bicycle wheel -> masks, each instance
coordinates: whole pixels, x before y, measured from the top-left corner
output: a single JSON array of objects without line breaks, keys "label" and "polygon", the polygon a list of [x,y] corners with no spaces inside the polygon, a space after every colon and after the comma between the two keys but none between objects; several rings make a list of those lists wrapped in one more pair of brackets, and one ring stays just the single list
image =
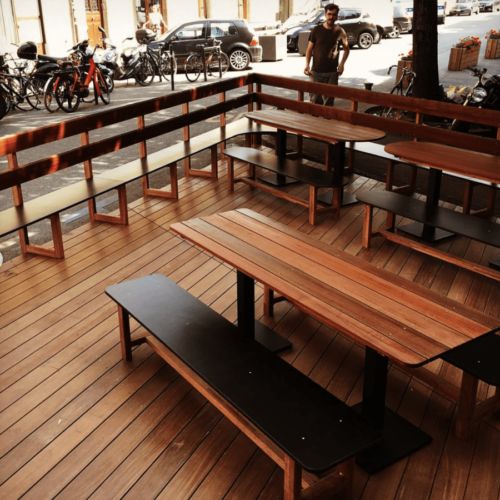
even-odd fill
[{"label": "bicycle wheel", "polygon": [[1,94],[0,96],[0,121],[7,113],[7,105],[5,100]]},{"label": "bicycle wheel", "polygon": [[197,55],[194,54],[189,56],[185,63],[185,73],[187,80],[191,82],[195,82],[199,77],[201,72],[202,66],[200,59]]},{"label": "bicycle wheel", "polygon": [[55,88],[58,82],[58,77],[51,77],[46,83],[44,89],[43,102],[46,109],[51,113],[55,112],[59,107],[57,102],[55,98]]},{"label": "bicycle wheel", "polygon": [[43,102],[44,91],[45,81],[39,78],[30,78],[30,84],[33,91],[33,95],[27,92],[27,98],[30,105],[35,109],[39,109]]},{"label": "bicycle wheel", "polygon": [[12,78],[9,83],[11,88],[14,91],[11,93],[12,101],[12,106],[21,111],[27,111],[33,108],[29,102],[28,102],[26,94],[28,89],[27,88],[27,80],[23,79]]},{"label": "bicycle wheel", "polygon": [[146,53],[141,56],[141,60],[137,71],[134,77],[137,83],[138,83],[142,86],[149,86],[152,82],[155,75],[155,71],[154,64],[149,55]]},{"label": "bicycle wheel", "polygon": [[110,91],[106,81],[103,75],[97,70],[96,69],[96,73],[98,85],[100,93],[100,97],[103,103],[106,105],[110,103]]},{"label": "bicycle wheel", "polygon": [[229,58],[224,52],[219,53],[215,53],[212,58],[208,67],[208,71],[211,76],[219,76],[219,60],[221,64],[222,76],[226,73],[229,67]]},{"label": "bicycle wheel", "polygon": [[80,97],[73,92],[74,81],[73,77],[67,78],[61,77],[57,83],[54,92],[57,103],[60,108],[67,113],[75,112],[78,108],[80,103]]},{"label": "bicycle wheel", "polygon": [[[170,81],[172,68],[171,67],[170,57],[168,53],[166,52],[162,52],[161,57],[161,69],[163,77],[168,81]],[[174,77],[177,72],[177,62],[175,56],[173,58],[173,73]]]}]

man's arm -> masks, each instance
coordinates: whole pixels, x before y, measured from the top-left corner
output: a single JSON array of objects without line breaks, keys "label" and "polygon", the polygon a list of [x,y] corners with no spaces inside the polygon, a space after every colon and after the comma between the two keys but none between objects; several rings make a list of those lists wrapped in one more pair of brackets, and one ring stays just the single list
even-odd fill
[{"label": "man's arm", "polygon": [[306,52],[306,66],[304,70],[305,75],[309,75],[310,71],[310,63],[311,57],[313,52],[314,44],[311,40],[310,42],[309,40],[308,45]]},{"label": "man's arm", "polygon": [[344,71],[344,65],[348,57],[350,52],[350,48],[348,43],[347,41],[347,37],[345,31],[341,27],[342,32],[341,34],[341,38],[343,46],[343,51],[342,58],[340,62],[337,70],[339,75],[341,75]]}]

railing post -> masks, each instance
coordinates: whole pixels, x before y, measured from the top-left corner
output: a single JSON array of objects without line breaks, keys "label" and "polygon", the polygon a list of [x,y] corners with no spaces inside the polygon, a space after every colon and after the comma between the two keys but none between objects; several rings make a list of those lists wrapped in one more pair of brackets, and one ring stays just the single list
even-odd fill
[{"label": "railing post", "polygon": [[[10,188],[12,189],[13,201],[15,206],[19,206],[23,205],[23,196],[22,189],[21,185],[17,185]],[[18,231],[20,242],[21,250],[24,255],[27,251],[27,247],[29,244],[29,240],[27,228],[23,228]],[[16,152],[7,154],[8,168],[10,170],[14,170],[19,168],[18,161]]]},{"label": "railing post", "polygon": [[[188,177],[190,176],[191,161],[189,156],[184,159],[184,168],[185,176]],[[183,140],[185,141],[189,141],[190,137],[190,131],[189,126],[185,126],[184,128],[183,126]],[[187,114],[189,113],[189,103],[183,103],[182,106],[182,114],[186,115]]]},{"label": "railing post", "polygon": [[[301,135],[297,135],[297,143],[296,141],[297,147],[297,155],[302,158],[303,150],[303,136]],[[300,102],[304,102],[304,92],[302,91],[298,91],[298,101]]]},{"label": "railing post", "polygon": [[[226,126],[226,114],[225,112],[219,115],[219,124],[221,128]],[[220,155],[221,161],[226,160],[225,155],[223,155],[223,152],[226,147],[226,141],[225,141],[221,143],[220,150]],[[222,103],[226,101],[226,92],[224,91],[219,94],[219,101]],[[217,165],[214,165],[214,160],[217,161],[217,159],[212,158],[212,170],[213,170],[217,171]],[[216,153],[217,149],[215,146],[215,151]]]}]

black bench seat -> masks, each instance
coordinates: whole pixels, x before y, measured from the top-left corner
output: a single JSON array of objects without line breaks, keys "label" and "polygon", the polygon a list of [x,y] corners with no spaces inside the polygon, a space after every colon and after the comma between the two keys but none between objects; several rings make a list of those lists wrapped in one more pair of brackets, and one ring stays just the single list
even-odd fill
[{"label": "black bench seat", "polygon": [[[346,177],[338,178],[332,173],[305,165],[301,161],[284,158],[256,149],[243,147],[234,147],[227,149],[223,152],[228,158],[228,189],[231,193],[234,189],[234,183],[241,182],[268,192],[285,199],[309,208],[309,223],[312,225],[316,224],[316,218],[318,213],[326,211],[334,211],[334,216],[338,216],[342,191],[342,187],[349,183]],[[275,173],[283,177],[288,177],[310,186],[308,201],[276,188],[264,182],[259,182],[256,178],[255,167],[259,167]],[[333,204],[329,206],[318,202],[317,195],[320,188],[334,189]],[[250,165],[248,177],[240,177],[234,178],[234,160],[245,162]]]},{"label": "black bench seat", "polygon": [[[395,226],[394,213],[432,227],[452,232],[492,246],[500,248],[500,225],[494,222],[468,214],[461,213],[441,206],[429,207],[425,202],[397,193],[385,191],[373,190],[357,193],[357,200],[365,204],[365,213],[363,233],[363,247],[370,248],[372,234],[379,234],[400,244],[406,245],[449,262],[496,279],[500,279],[499,273],[495,271],[476,264],[469,263],[470,267],[465,260],[439,250],[393,234]],[[387,227],[383,230],[372,233],[372,214],[373,206],[388,211]]]},{"label": "black bench seat", "polygon": [[[408,194],[413,194],[415,191],[417,168],[429,171],[429,167],[404,161],[397,157],[385,151],[385,145],[372,142],[354,143],[346,143],[346,147],[353,153],[357,152],[381,158],[388,161],[386,179],[386,190],[391,191]],[[463,213],[471,213],[473,189],[475,185],[481,185],[490,188],[490,190],[485,208],[478,210],[475,214],[487,217],[491,216],[494,210],[497,185],[487,181],[451,172],[443,172],[443,175],[462,180],[466,183],[464,192],[463,205]],[[394,169],[397,164],[410,166],[410,175],[409,184],[394,188]],[[350,159],[350,168],[353,163],[353,159]]]},{"label": "black bench seat", "polygon": [[[323,472],[351,459],[356,453],[374,443],[378,438],[378,434],[367,420],[344,403],[253,339],[245,338],[237,327],[163,275],[153,275],[107,287],[106,292],[119,306],[123,358],[131,359],[130,329],[127,315],[133,316],[151,335],[134,342],[146,341],[182,376],[213,403],[249,437],[287,471],[288,460],[308,471],[315,473]],[[293,480],[299,485],[299,496],[284,497],[300,499],[300,475]]]}]

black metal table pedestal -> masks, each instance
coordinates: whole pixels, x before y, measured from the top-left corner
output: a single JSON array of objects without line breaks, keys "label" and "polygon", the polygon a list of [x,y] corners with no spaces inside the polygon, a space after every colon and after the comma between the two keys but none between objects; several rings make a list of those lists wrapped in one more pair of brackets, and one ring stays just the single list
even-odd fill
[{"label": "black metal table pedestal", "polygon": [[284,349],[292,346],[292,343],[261,323],[255,320],[255,305],[254,280],[242,272],[237,270],[237,304],[238,326],[243,335],[253,338],[273,352],[278,352]]},{"label": "black metal table pedestal", "polygon": [[[281,187],[292,184],[298,183],[298,181],[294,179],[286,177],[285,175],[271,173],[259,177],[259,181],[265,182],[274,186]],[[285,158],[286,154],[287,132],[278,128],[276,136],[276,154],[278,157]]]},{"label": "black metal table pedestal", "polygon": [[375,473],[433,441],[430,436],[391,410],[385,407],[385,400],[387,380],[388,359],[371,348],[367,346],[366,351],[363,393],[363,401],[353,407],[370,420],[382,430],[382,438],[376,445],[356,456],[356,463],[369,474]]},{"label": "black metal table pedestal", "polygon": [[[423,224],[419,222],[415,222],[404,226],[398,227],[398,231],[406,233],[422,239],[427,242],[434,243],[456,235],[455,234],[447,231]],[[438,205],[439,199],[442,176],[442,170],[430,169],[429,173],[427,191],[426,204],[430,207]]]}]

